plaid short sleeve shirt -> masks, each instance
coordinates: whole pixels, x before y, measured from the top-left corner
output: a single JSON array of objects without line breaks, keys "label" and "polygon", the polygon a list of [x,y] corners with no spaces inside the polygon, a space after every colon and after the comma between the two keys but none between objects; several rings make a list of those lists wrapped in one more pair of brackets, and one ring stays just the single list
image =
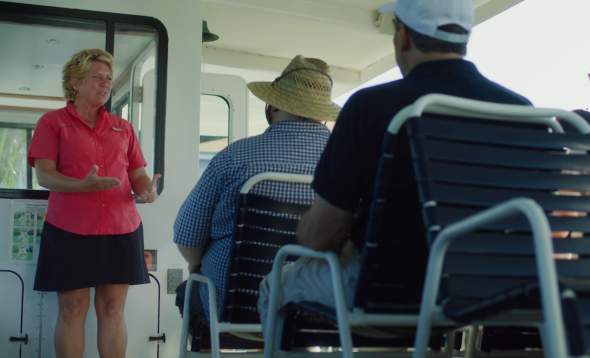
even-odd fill
[{"label": "plaid short sleeve shirt", "polygon": [[[269,171],[313,175],[315,167],[328,140],[330,132],[323,124],[305,120],[295,120],[275,123],[260,135],[236,141],[220,152],[212,159],[201,177],[179,210],[174,227],[174,242],[180,246],[206,248],[201,263],[201,273],[210,278],[217,288],[217,300],[220,311],[223,306],[225,289],[230,263],[234,223],[239,201],[239,191],[244,182],[254,175]],[[285,201],[297,203],[311,203],[314,197],[313,190],[306,186],[293,186],[277,183],[269,183],[264,185],[257,185],[253,190],[259,194],[266,195]],[[201,284],[200,291],[201,302],[207,302],[207,287]],[[207,305],[203,303],[203,310],[208,318],[209,313]]]}]

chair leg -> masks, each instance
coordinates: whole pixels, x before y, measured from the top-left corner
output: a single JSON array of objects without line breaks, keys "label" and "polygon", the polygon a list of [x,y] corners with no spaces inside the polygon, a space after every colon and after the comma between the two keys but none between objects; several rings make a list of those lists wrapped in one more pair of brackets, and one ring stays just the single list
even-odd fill
[{"label": "chair leg", "polygon": [[281,344],[283,335],[285,316],[284,310],[280,310],[276,311],[269,311],[267,321],[271,324],[268,324],[268,330],[267,334],[270,337],[265,337],[264,358],[271,358],[275,357],[275,353],[281,350]]},{"label": "chair leg", "polygon": [[192,287],[193,282],[189,277],[185,290],[185,294],[184,301],[185,303],[183,309],[183,318],[181,324],[181,334],[179,352],[179,358],[186,358],[186,349],[188,337],[188,328],[190,320],[190,295]]},{"label": "chair leg", "polygon": [[465,351],[464,358],[473,358],[475,354],[476,347],[477,335],[478,331],[479,331],[477,326],[471,325],[466,328],[464,334],[463,332],[464,337]]},{"label": "chair leg", "polygon": [[[351,336],[350,331],[349,329],[347,330],[342,329],[342,325],[339,325],[339,334],[340,342],[342,350],[342,357],[345,358],[353,358],[352,346],[352,340]],[[348,325],[345,327],[349,328],[349,326]]]},{"label": "chair leg", "polygon": [[220,333],[218,313],[217,309],[216,290],[214,285],[210,278],[205,277],[201,280],[206,283],[207,287],[207,291],[209,308],[209,320],[211,348],[211,358],[220,358]]},{"label": "chair leg", "polygon": [[210,331],[211,353],[211,357],[214,358],[219,358],[221,357],[220,348],[220,337],[219,322],[211,320],[210,325]]},{"label": "chair leg", "polygon": [[559,344],[562,342],[557,342],[561,337],[554,337],[548,332],[551,332],[551,328],[547,326],[549,325],[547,321],[543,321],[539,326],[539,331],[541,336],[541,340],[544,353],[546,358],[566,358],[570,355],[565,356],[559,355]]},{"label": "chair leg", "polygon": [[188,322],[191,290],[192,290],[193,281],[195,281],[206,284],[208,293],[208,302],[210,321],[210,326],[211,356],[214,358],[220,358],[220,345],[219,341],[220,337],[219,321],[217,313],[217,309],[216,290],[214,285],[210,278],[202,275],[193,273],[188,276],[185,297],[185,303],[183,311],[183,318],[184,316],[181,332],[180,357],[184,358],[186,351],[186,340],[188,328]]},{"label": "chair leg", "polygon": [[445,344],[445,346],[442,352],[444,355],[450,357],[448,358],[452,358],[453,353],[455,344],[455,338],[457,331],[452,331],[446,334],[447,338]]}]

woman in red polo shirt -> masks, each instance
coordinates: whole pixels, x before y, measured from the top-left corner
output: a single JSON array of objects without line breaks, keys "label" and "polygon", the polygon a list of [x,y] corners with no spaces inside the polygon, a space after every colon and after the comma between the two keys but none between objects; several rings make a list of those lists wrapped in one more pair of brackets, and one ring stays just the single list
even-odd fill
[{"label": "woman in red polo shirt", "polygon": [[84,327],[89,304],[89,287],[95,287],[95,306],[98,324],[98,347],[101,357],[124,357],[127,339],[123,310],[129,285],[149,283],[143,256],[143,237],[141,221],[134,200],[153,202],[157,197],[158,173],[151,180],[145,169],[146,164],[133,129],[127,121],[106,111],[104,105],[111,95],[113,60],[110,54],[98,48],[78,52],[65,65],[63,71],[63,88],[67,102],[66,107],[44,114],[37,123],[28,156],[28,163],[35,167],[39,184],[50,190],[47,215],[43,231],[34,289],[41,291],[57,291],[59,309],[55,332],[56,357],[82,357],[84,350]]}]

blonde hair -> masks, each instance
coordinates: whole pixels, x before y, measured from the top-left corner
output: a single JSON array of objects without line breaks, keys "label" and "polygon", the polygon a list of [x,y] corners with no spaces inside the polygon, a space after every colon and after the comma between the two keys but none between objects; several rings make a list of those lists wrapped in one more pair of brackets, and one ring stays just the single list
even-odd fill
[{"label": "blonde hair", "polygon": [[102,62],[108,66],[112,75],[114,66],[113,62],[113,58],[111,54],[101,49],[85,49],[73,55],[69,61],[64,65],[63,70],[62,84],[64,95],[68,101],[74,101],[76,97],[77,92],[70,83],[72,79],[82,80],[89,71],[93,63],[98,62]]}]

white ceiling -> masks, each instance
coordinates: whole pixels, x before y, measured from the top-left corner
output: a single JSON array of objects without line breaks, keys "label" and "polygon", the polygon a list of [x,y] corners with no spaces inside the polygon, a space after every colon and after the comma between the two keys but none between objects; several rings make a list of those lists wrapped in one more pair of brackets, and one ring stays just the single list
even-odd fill
[{"label": "white ceiling", "polygon": [[[333,95],[337,96],[390,69],[395,65],[391,35],[383,32],[376,24],[378,17],[377,9],[388,0],[201,0],[201,17],[207,20],[211,31],[221,36],[218,41],[204,44],[203,59],[205,71],[237,74],[248,81],[273,79],[297,53],[323,59],[331,65],[335,85]],[[24,26],[16,23],[0,22],[0,42],[5,50],[0,54],[0,93],[45,96],[61,96],[61,68],[71,54],[83,48],[104,47],[104,32],[100,30],[85,30],[38,25],[34,26]],[[117,72],[123,70],[151,39],[151,35],[145,36],[132,33],[120,32],[115,41],[115,58],[117,62]],[[523,0],[474,0],[479,21],[483,21]],[[200,34],[195,34],[195,41],[199,40]]]},{"label": "white ceiling", "polygon": [[[251,72],[261,80],[277,75],[296,54],[323,59],[330,64],[336,84],[335,95],[342,93],[394,67],[395,63],[391,35],[378,28],[378,8],[388,0],[202,0],[202,19],[207,20],[210,30],[221,37],[218,41],[204,44],[203,58],[206,67],[216,71],[232,72],[237,69],[244,74]],[[483,21],[523,0],[474,0],[477,22]],[[386,19],[385,25],[390,27],[390,21]]]}]

